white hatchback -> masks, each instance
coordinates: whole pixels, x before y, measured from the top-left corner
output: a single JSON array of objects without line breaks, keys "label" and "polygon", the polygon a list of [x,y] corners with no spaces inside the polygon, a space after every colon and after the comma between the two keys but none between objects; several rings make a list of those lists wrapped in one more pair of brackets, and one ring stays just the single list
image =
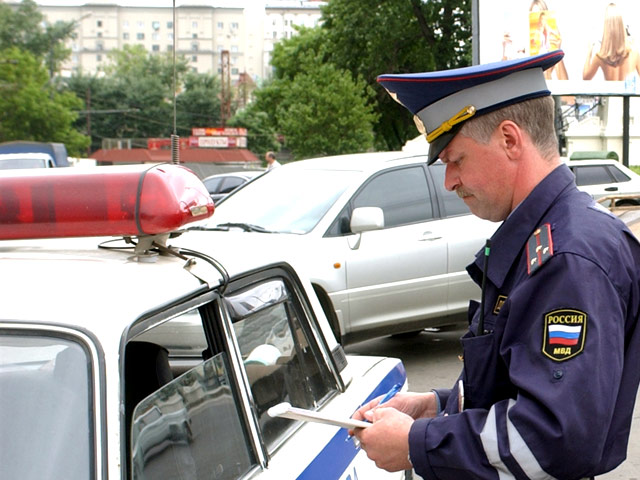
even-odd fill
[{"label": "white hatchback", "polygon": [[564,160],[576,177],[576,184],[580,190],[587,192],[596,200],[611,195],[637,196],[637,198],[626,198],[616,201],[617,206],[640,204],[640,176],[630,169],[626,167],[619,161],[608,159]]}]

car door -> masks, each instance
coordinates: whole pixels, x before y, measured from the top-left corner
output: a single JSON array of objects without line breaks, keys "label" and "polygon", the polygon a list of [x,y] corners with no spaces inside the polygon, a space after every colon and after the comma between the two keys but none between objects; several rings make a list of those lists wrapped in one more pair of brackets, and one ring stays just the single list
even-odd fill
[{"label": "car door", "polygon": [[391,473],[380,470],[350,439],[346,428],[285,418],[270,414],[268,409],[283,402],[339,418],[348,418],[361,405],[393,388],[406,388],[406,372],[399,359],[361,356],[350,365],[341,346],[327,341],[315,306],[295,270],[286,263],[278,263],[230,278],[223,289],[207,290],[200,295],[170,304],[137,320],[129,327],[118,369],[122,371],[124,430],[126,479],[221,479],[225,480],[311,478],[342,480],[348,478],[401,479],[402,472]]},{"label": "car door", "polygon": [[[159,326],[147,328],[139,335],[129,340],[125,350],[125,406],[131,437],[129,448],[133,478],[220,478],[230,480],[259,477],[284,441],[296,437],[299,421],[270,417],[267,412],[270,407],[285,401],[299,407],[314,409],[327,405],[338,393],[338,371],[328,362],[329,354],[319,329],[310,315],[311,311],[293,274],[285,266],[262,271],[229,283],[225,298],[211,293],[173,310],[187,310]],[[315,458],[310,447],[304,458],[309,463]],[[294,478],[283,471],[270,478]],[[348,466],[358,453],[354,450],[344,467]],[[319,441],[315,449],[325,446]]]},{"label": "car door", "polygon": [[590,194],[596,199],[608,195],[623,193],[629,193],[629,187],[630,179],[622,172],[611,165],[601,164],[595,164],[591,165],[586,165],[570,166],[576,178],[576,185],[582,190]]},{"label": "car door", "polygon": [[362,233],[358,243],[351,239],[352,248],[347,252],[346,273],[350,310],[349,333],[356,333],[360,330],[390,329],[400,319],[407,323],[446,311],[447,273],[447,243],[443,235],[441,222],[435,221],[431,194],[424,165],[419,164],[389,169],[372,176],[353,197],[350,202],[351,210],[361,207],[380,207],[384,214],[384,228]]},{"label": "car door", "polygon": [[428,170],[432,177],[437,195],[441,220],[446,226],[448,248],[447,255],[447,276],[448,280],[447,307],[449,314],[463,313],[467,310],[470,299],[480,299],[480,289],[471,279],[466,270],[466,266],[473,262],[478,251],[482,249],[486,242],[493,234],[500,224],[479,218],[472,214],[466,204],[455,192],[444,189],[445,165],[439,162],[430,166]]}]

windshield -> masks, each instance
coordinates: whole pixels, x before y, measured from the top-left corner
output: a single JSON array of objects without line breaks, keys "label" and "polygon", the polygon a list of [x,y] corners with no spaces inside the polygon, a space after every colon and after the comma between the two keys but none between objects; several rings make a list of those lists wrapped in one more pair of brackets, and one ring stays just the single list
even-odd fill
[{"label": "windshield", "polygon": [[0,169],[14,169],[37,168],[42,168],[47,166],[47,165],[44,159],[36,158],[17,158],[13,159],[0,159]]},{"label": "windshield", "polygon": [[270,232],[304,234],[313,229],[347,187],[360,172],[350,171],[292,168],[280,167],[269,172],[231,195],[217,207],[213,220],[219,226],[230,223],[242,223],[262,228]]},{"label": "windshield", "polygon": [[53,336],[38,336],[31,334],[4,334],[0,335],[0,433],[0,462],[3,478],[38,479],[46,478],[85,479],[96,478],[91,465],[94,451],[90,418],[89,362],[84,349],[73,341]]}]

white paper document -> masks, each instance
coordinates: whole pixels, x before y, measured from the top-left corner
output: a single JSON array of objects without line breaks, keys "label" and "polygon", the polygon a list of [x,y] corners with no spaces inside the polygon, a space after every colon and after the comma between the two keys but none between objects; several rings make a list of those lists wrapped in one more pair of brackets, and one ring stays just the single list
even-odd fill
[{"label": "white paper document", "polygon": [[372,425],[371,423],[344,417],[339,418],[327,415],[314,411],[293,407],[288,402],[283,402],[268,409],[268,415],[272,417],[282,417],[297,420],[328,424],[350,429],[355,428],[366,428]]}]

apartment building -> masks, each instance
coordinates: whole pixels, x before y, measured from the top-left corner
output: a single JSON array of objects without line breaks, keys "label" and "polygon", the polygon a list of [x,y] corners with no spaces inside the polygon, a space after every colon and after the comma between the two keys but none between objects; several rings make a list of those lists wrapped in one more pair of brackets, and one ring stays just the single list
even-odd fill
[{"label": "apartment building", "polygon": [[[149,53],[172,52],[175,44],[176,54],[185,56],[192,70],[201,73],[223,73],[223,58],[229,70],[231,81],[235,83],[245,75],[258,83],[272,74],[270,63],[274,44],[295,34],[295,25],[311,27],[318,25],[321,15],[321,6],[327,2],[316,0],[195,0],[175,1],[175,11],[172,0],[147,1],[139,0],[35,0],[48,22],[75,20],[78,24],[75,37],[68,45],[72,52],[71,57],[63,66],[62,75],[68,76],[76,72],[96,74],[109,62],[108,53],[115,49],[121,49],[126,45],[142,44]],[[10,0],[5,3],[17,5],[20,1]]]}]

